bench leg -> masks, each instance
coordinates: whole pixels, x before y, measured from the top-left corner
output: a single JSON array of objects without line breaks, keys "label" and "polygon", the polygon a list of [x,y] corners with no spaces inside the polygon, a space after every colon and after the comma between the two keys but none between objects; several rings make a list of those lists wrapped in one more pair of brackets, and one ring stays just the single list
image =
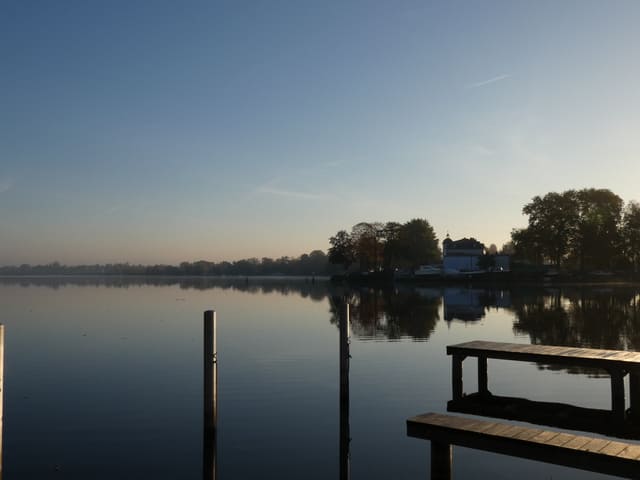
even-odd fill
[{"label": "bench leg", "polygon": [[434,441],[431,441],[431,480],[451,480],[452,476],[452,448],[451,444]]},{"label": "bench leg", "polygon": [[630,410],[631,416],[635,422],[640,421],[640,372],[629,372],[630,396]]},{"label": "bench leg", "polygon": [[482,395],[486,395],[489,393],[488,386],[488,364],[486,356],[478,356],[478,392]]},{"label": "bench leg", "polygon": [[612,410],[615,421],[624,421],[625,415],[625,402],[624,379],[624,372],[619,370],[610,370],[611,382],[612,404]]},{"label": "bench leg", "polygon": [[464,358],[463,356],[453,355],[452,360],[452,388],[453,400],[460,400],[463,395],[462,365]]}]

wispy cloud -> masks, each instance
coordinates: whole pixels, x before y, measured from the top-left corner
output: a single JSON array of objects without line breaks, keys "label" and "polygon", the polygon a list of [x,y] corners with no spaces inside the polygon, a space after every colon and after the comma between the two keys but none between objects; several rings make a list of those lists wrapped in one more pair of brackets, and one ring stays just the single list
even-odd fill
[{"label": "wispy cloud", "polygon": [[343,164],[343,161],[337,160],[333,161],[328,161],[317,166],[325,168],[330,168],[340,166]]},{"label": "wispy cloud", "polygon": [[104,213],[107,215],[112,215],[124,209],[124,207],[120,205],[112,205],[106,209]]},{"label": "wispy cloud", "polygon": [[318,193],[296,190],[288,188],[283,188],[279,185],[286,184],[291,184],[296,185],[317,183],[317,178],[324,178],[331,170],[344,164],[343,160],[328,160],[330,161],[321,162],[305,167],[287,171],[270,179],[261,185],[254,188],[248,193],[248,200],[257,195],[269,195],[307,200],[323,200],[336,199],[335,195],[324,193]]},{"label": "wispy cloud", "polygon": [[313,200],[319,200],[331,198],[328,195],[294,191],[287,190],[265,186],[257,188],[256,192],[262,194],[267,194],[285,197],[296,198],[300,199]]},{"label": "wispy cloud", "polygon": [[467,85],[466,88],[471,89],[481,87],[507,79],[511,77],[511,75],[507,74],[497,76],[479,82],[473,83]]},{"label": "wispy cloud", "polygon": [[12,188],[14,184],[14,180],[10,178],[0,178],[0,194],[6,192]]}]

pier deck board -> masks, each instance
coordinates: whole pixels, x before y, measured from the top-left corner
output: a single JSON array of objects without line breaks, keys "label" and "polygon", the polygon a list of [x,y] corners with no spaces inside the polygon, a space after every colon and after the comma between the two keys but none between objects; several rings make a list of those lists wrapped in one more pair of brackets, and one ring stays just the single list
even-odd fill
[{"label": "pier deck board", "polygon": [[[640,478],[640,445],[631,443],[526,427],[442,414],[428,413],[407,419],[407,435],[416,438],[432,440],[432,451],[442,451],[442,446],[455,445],[535,460],[591,471],[630,478]],[[432,458],[432,466],[436,463],[441,463],[441,459]],[[433,450],[433,444],[439,445],[439,449]]]},{"label": "pier deck board", "polygon": [[459,344],[447,346],[447,354],[451,355],[480,357],[484,356],[488,358],[546,363],[554,363],[608,369],[636,370],[640,371],[640,352],[610,350],[555,346],[534,345],[484,341],[477,340]]}]

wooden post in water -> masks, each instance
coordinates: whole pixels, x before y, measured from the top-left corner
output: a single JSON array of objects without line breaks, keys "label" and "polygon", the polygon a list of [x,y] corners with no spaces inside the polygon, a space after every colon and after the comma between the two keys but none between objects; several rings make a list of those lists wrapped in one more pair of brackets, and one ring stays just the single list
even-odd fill
[{"label": "wooden post in water", "polygon": [[630,410],[631,418],[634,423],[638,423],[640,420],[640,372],[633,370],[629,372],[629,381]]},{"label": "wooden post in water", "polygon": [[452,392],[453,400],[460,400],[463,396],[462,363],[465,357],[460,355],[455,355],[455,353],[452,357]]},{"label": "wooden post in water", "polygon": [[216,312],[212,310],[204,311],[204,424],[206,430],[215,429],[217,425],[217,362],[216,339]]},{"label": "wooden post in water", "polygon": [[478,372],[477,370],[478,378],[478,392],[482,395],[486,395],[489,393],[488,388],[488,362],[486,356],[478,356]]},{"label": "wooden post in water", "polygon": [[624,371],[617,369],[611,369],[609,373],[611,377],[612,410],[615,421],[620,422],[624,422],[625,416],[625,399],[624,376]]},{"label": "wooden post in water", "polygon": [[216,474],[216,440],[217,418],[217,356],[216,333],[216,312],[212,310],[204,311],[204,354],[203,358],[204,362],[203,400],[204,420],[203,451],[203,480],[215,480]]},{"label": "wooden post in water", "polygon": [[451,444],[440,442],[441,441],[431,440],[431,480],[451,480],[452,476],[452,457],[453,449]]},{"label": "wooden post in water", "polygon": [[348,480],[350,477],[350,432],[349,409],[349,364],[350,354],[349,350],[350,340],[350,330],[349,323],[350,319],[349,308],[349,304],[345,303],[343,311],[340,316],[339,335],[340,393],[340,439],[339,446],[340,450],[339,454],[340,464],[340,480]]},{"label": "wooden post in water", "polygon": [[203,480],[215,480],[217,471],[216,467],[217,441],[217,436],[215,431],[205,431],[203,439]]}]

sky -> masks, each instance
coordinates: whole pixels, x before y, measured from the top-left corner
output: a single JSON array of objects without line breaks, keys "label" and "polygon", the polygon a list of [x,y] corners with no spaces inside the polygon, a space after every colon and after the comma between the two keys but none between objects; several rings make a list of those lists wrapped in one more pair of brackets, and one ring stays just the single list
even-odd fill
[{"label": "sky", "polygon": [[329,247],[328,237],[361,221],[405,222],[413,218],[427,218],[440,240],[473,236],[488,245],[508,242],[512,229],[527,225],[521,209],[533,196],[575,188],[608,188],[626,201],[640,200],[640,54],[640,1],[568,1],[265,1],[64,0],[60,1],[2,0],[0,10],[0,265],[31,263],[151,263],[291,256]]}]

